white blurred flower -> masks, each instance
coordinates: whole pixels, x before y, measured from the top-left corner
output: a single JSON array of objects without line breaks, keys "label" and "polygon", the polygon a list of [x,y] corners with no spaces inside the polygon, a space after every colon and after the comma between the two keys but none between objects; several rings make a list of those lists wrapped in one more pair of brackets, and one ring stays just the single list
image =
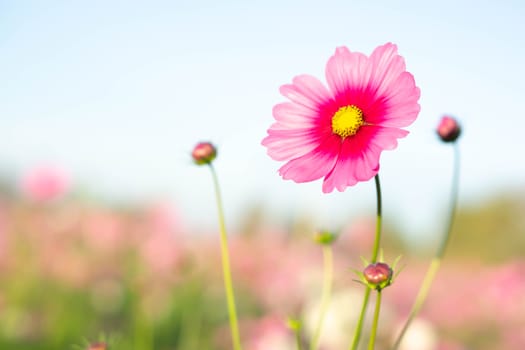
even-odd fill
[{"label": "white blurred flower", "polygon": [[[399,350],[434,350],[438,349],[438,338],[436,332],[433,325],[429,322],[421,318],[417,318],[413,320],[410,326],[407,330],[400,345]],[[399,334],[396,331],[395,335]]]},{"label": "white blurred flower", "polygon": [[[329,307],[326,314],[320,338],[320,343],[323,349],[342,349],[346,348],[351,340],[352,333],[357,323],[363,297],[364,288],[361,290],[353,288],[335,292],[332,296]],[[319,316],[320,301],[318,297],[312,297],[307,304],[303,315],[305,335],[308,337],[313,333],[317,324]]]}]

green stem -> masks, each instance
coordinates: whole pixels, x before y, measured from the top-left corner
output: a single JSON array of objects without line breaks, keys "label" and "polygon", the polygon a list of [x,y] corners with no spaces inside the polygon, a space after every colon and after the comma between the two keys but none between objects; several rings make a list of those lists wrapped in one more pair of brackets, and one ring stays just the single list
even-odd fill
[{"label": "green stem", "polygon": [[444,257],[447,246],[450,239],[452,229],[455,217],[457,205],[459,189],[460,158],[458,143],[454,143],[453,147],[454,151],[454,162],[452,183],[449,209],[448,222],[446,228],[445,235],[437,252],[436,257],[440,259]]},{"label": "green stem", "polygon": [[382,294],[381,290],[378,290],[377,295],[375,308],[373,321],[370,338],[368,348],[368,350],[373,350],[375,345],[375,342],[377,331],[379,319],[381,300]]},{"label": "green stem", "polygon": [[214,167],[210,164],[209,164],[213,179],[219,218],[220,238],[221,252],[223,273],[227,302],[233,347],[234,350],[241,350],[240,336],[237,317],[234,292],[232,282],[230,263],[225,223],[222,203],[218,179]]},{"label": "green stem", "polygon": [[[376,263],[379,252],[379,249],[381,237],[382,217],[382,200],[380,182],[378,173],[375,177],[377,205],[376,228],[371,262]],[[356,350],[359,344],[363,326],[368,303],[370,294],[370,288],[366,288],[362,306],[360,314],[358,321],[354,334],[353,340],[350,347],[351,350]]]},{"label": "green stem", "polygon": [[355,331],[353,341],[350,348],[352,350],[356,350],[358,347],[362,330],[367,307],[371,291],[371,289],[367,287],[365,291],[365,293],[361,310],[357,325]]},{"label": "green stem", "polygon": [[377,215],[376,228],[375,237],[372,256],[371,263],[376,263],[379,252],[380,242],[381,238],[382,216],[382,204],[381,189],[380,184],[379,175],[377,174],[374,179],[375,179],[376,190],[377,204]]},{"label": "green stem", "polygon": [[296,349],[299,350],[303,350],[302,342],[301,337],[300,330],[298,329],[294,329],[294,333],[296,342]]},{"label": "green stem", "polygon": [[422,307],[428,295],[431,286],[443,259],[449,242],[454,221],[456,211],[459,188],[459,177],[460,163],[459,146],[454,142],[454,164],[449,211],[449,214],[445,234],[441,243],[427,271],[421,286],[406,322],[403,327],[394,344],[392,350],[398,349],[401,343],[402,339],[411,323]]},{"label": "green stem", "polygon": [[138,293],[134,297],[134,309],[134,345],[136,350],[141,349],[148,350],[153,349],[154,345],[154,340],[150,322],[147,316],[140,305],[140,301]]},{"label": "green stem", "polygon": [[319,340],[322,329],[323,323],[329,306],[331,295],[332,284],[333,278],[333,254],[331,245],[327,244],[323,246],[323,266],[324,266],[322,291],[320,311],[318,320],[317,325],[311,340],[310,345],[310,350],[316,350],[318,347]]}]

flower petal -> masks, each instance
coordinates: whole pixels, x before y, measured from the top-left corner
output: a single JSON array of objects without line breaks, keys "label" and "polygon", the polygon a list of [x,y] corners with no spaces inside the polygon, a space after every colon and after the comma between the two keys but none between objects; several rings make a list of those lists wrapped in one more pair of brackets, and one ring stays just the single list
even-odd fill
[{"label": "flower petal", "polygon": [[367,122],[372,124],[393,127],[406,127],[413,123],[419,114],[420,108],[418,101],[420,97],[420,89],[416,86],[412,74],[404,71],[397,79],[385,92],[385,101],[382,113],[370,113],[367,118]]},{"label": "flower petal", "polygon": [[394,149],[397,145],[397,138],[405,137],[408,133],[408,131],[396,128],[391,128],[371,126],[362,126],[354,137],[345,139],[342,146],[337,162],[331,172],[326,175],[323,184],[323,192],[327,193],[331,192],[335,189],[342,192],[349,186],[353,186],[360,181],[367,181],[376,175],[379,170],[379,161],[381,152],[386,149]]},{"label": "flower petal", "polygon": [[283,95],[299,105],[309,108],[315,111],[319,109],[320,106],[325,104],[327,101],[331,100],[331,95],[324,85],[315,77],[308,75],[301,75],[294,78],[292,84],[286,84],[280,87],[280,91]]},{"label": "flower petal", "polygon": [[391,88],[397,79],[406,69],[405,63],[403,57],[397,54],[397,45],[390,43],[388,43],[376,48],[373,52],[370,57],[369,63],[372,73],[369,78],[368,84],[371,92],[375,92],[376,96],[381,96],[385,94],[385,90]]},{"label": "flower petal", "polygon": [[288,102],[278,104],[274,107],[272,112],[274,117],[277,122],[271,128],[287,129],[312,127],[315,126],[316,119],[318,118],[318,113],[311,110],[300,105]]},{"label": "flower petal", "polygon": [[406,130],[393,127],[383,127],[375,126],[369,128],[374,130],[374,134],[370,137],[369,142],[375,145],[383,150],[392,150],[396,148],[398,144],[397,139],[406,137],[410,133]]},{"label": "flower petal", "polygon": [[352,53],[345,47],[338,47],[335,54],[329,60],[326,67],[326,78],[329,86],[340,105],[354,104],[362,110],[368,123],[394,127],[402,127],[410,125],[415,119],[420,111],[417,103],[420,93],[411,74],[405,71],[406,67],[403,57],[397,54],[397,45],[388,43],[375,49],[370,58],[358,53]]},{"label": "flower petal", "polygon": [[279,169],[279,172],[283,179],[290,179],[298,183],[316,180],[324,176],[331,171],[337,159],[341,145],[341,141],[338,135],[331,135],[323,140],[316,149],[300,157],[291,160]]},{"label": "flower petal", "polygon": [[347,103],[350,91],[348,90],[359,90],[363,87],[369,73],[367,70],[367,58],[364,54],[358,53],[353,53],[345,47],[338,47],[334,55],[329,60],[326,65],[325,74],[328,85],[335,97],[343,103]]},{"label": "flower petal", "polygon": [[302,156],[319,146],[319,137],[314,131],[307,129],[286,130],[274,129],[269,129],[268,131],[269,135],[263,139],[262,144],[267,147],[267,152],[269,156],[276,160],[282,161]]},{"label": "flower petal", "polygon": [[292,158],[300,157],[318,147],[320,142],[319,139],[322,135],[315,131],[318,127],[316,120],[318,113],[300,105],[288,102],[275,105],[273,109],[273,115],[277,122],[272,125],[268,131],[268,136],[262,140],[262,144],[268,148],[267,154],[275,160],[288,160]]}]

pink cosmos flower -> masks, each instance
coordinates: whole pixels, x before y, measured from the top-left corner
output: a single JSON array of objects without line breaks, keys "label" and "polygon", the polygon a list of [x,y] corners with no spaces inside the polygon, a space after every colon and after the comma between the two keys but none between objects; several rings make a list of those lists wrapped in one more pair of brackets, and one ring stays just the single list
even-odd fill
[{"label": "pink cosmos flower", "polygon": [[280,161],[288,161],[278,170],[281,176],[299,183],[312,181],[324,177],[323,192],[330,193],[335,188],[340,192],[360,181],[366,181],[378,174],[380,153],[386,149],[394,149],[397,145],[397,139],[407,136],[408,131],[401,129],[411,124],[416,118],[420,109],[418,102],[420,91],[416,86],[412,74],[406,71],[404,59],[398,54],[396,45],[388,43],[375,49],[369,58],[361,53],[349,51],[347,47],[339,47],[327,63],[325,72],[328,89],[316,78],[309,75],[301,75],[294,78],[292,84],[283,85],[279,91],[291,101],[278,104],[273,108],[273,115],[276,121],[268,131],[268,135],[262,142],[273,159]]},{"label": "pink cosmos flower", "polygon": [[50,166],[41,166],[32,169],[26,174],[22,180],[21,186],[24,193],[33,200],[38,201],[49,201],[61,196],[67,192],[69,185],[69,179],[65,172],[58,168]]}]

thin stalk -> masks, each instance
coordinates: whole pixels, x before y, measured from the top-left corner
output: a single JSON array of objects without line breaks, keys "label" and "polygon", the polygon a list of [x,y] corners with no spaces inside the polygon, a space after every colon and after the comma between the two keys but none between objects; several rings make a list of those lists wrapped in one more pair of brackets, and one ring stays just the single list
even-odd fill
[{"label": "thin stalk", "polygon": [[382,294],[381,290],[378,290],[377,295],[375,308],[373,321],[370,338],[368,348],[368,350],[373,350],[375,345],[375,342],[377,331],[379,319],[380,310]]},{"label": "thin stalk", "polygon": [[411,323],[422,307],[428,295],[430,288],[440,266],[446,251],[450,238],[456,211],[459,188],[460,158],[458,144],[454,143],[454,162],[452,183],[450,201],[448,220],[444,237],[427,271],[421,286],[406,322],[403,327],[392,348],[392,350],[396,350],[400,345],[402,339]]},{"label": "thin stalk", "polygon": [[296,350],[303,350],[303,347],[301,333],[302,325],[300,321],[296,319],[290,318],[288,318],[287,325],[289,329],[293,332],[295,340],[296,346]]},{"label": "thin stalk", "polygon": [[301,337],[301,335],[299,329],[295,329],[293,330],[294,332],[296,344],[296,349],[299,350],[303,350],[302,342]]},{"label": "thin stalk", "polygon": [[[381,237],[382,217],[382,200],[380,182],[378,173],[375,177],[376,192],[377,204],[376,227],[374,243],[373,247],[371,263],[375,263],[378,257]],[[362,306],[360,314],[356,328],[354,334],[353,340],[350,346],[350,350],[356,350],[358,347],[361,335],[370,294],[370,288],[366,288]]]},{"label": "thin stalk", "polygon": [[215,190],[216,200],[218,211],[220,234],[220,240],[222,263],[223,273],[229,318],[233,347],[234,350],[241,350],[240,337],[235,302],[235,299],[232,281],[229,255],[225,223],[220,188],[217,176],[213,166],[209,164],[213,179]]},{"label": "thin stalk", "polygon": [[371,264],[377,262],[377,257],[378,257],[381,238],[382,218],[382,202],[381,189],[380,184],[379,175],[377,174],[374,179],[375,179],[376,190],[377,204],[377,216],[376,227],[375,238],[373,247],[373,251],[371,260]]},{"label": "thin stalk", "polygon": [[317,323],[316,329],[312,336],[310,344],[310,350],[315,350],[318,348],[319,340],[323,325],[326,314],[328,310],[329,305],[331,296],[331,292],[333,280],[333,255],[332,248],[330,244],[324,244],[323,247],[323,264],[324,268],[323,277],[322,293],[319,317]]},{"label": "thin stalk", "polygon": [[350,348],[352,350],[356,350],[358,347],[362,330],[364,322],[367,307],[371,291],[371,289],[367,287],[365,291],[365,293],[361,310],[357,325],[355,331],[353,341]]},{"label": "thin stalk", "polygon": [[149,350],[154,348],[154,339],[149,319],[141,307],[139,297],[137,293],[134,297],[134,321],[133,319],[134,327],[134,349],[140,349]]}]

